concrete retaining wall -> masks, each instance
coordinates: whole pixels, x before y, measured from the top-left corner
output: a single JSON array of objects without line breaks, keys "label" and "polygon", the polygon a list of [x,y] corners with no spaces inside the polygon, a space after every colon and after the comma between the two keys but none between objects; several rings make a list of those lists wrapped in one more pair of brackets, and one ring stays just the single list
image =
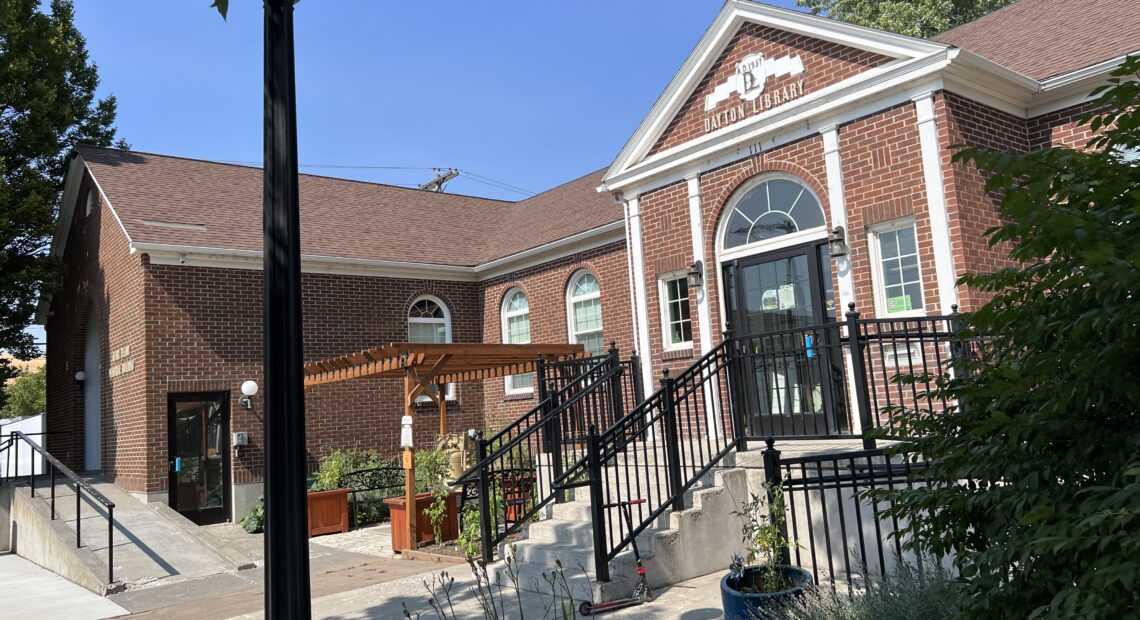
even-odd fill
[{"label": "concrete retaining wall", "polygon": [[76,548],[74,532],[59,520],[51,521],[48,507],[43,500],[30,497],[27,487],[8,487],[11,496],[11,551],[75,583],[101,595],[109,591],[106,583],[107,569],[106,565],[85,548]]}]

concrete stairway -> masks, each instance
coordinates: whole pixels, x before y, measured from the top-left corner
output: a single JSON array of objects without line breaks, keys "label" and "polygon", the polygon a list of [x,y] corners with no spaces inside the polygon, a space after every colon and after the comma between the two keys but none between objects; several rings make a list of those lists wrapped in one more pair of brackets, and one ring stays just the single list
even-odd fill
[{"label": "concrete stairway", "polygon": [[[747,501],[748,483],[746,471],[731,468],[736,454],[731,453],[684,495],[685,509],[678,512],[667,510],[636,539],[650,586],[654,589],[725,569],[732,553],[742,551],[740,518],[731,514]],[[526,526],[524,539],[500,546],[499,557],[510,557],[520,588],[550,596],[552,589],[544,578],[560,563],[575,602],[590,599],[596,602],[615,600],[631,595],[637,582],[636,563],[631,547],[627,546],[610,563],[610,582],[596,582],[593,554],[593,531],[588,488],[579,488],[567,492],[569,502],[548,506],[543,518]],[[617,464],[606,467],[607,486],[615,498],[649,497],[653,505],[660,505],[659,498],[667,496],[664,460],[652,447],[639,445],[629,456],[620,456]],[[506,562],[498,562],[487,568],[493,584],[498,577],[505,584],[510,583]],[[606,518],[616,536],[618,531],[617,520],[624,518],[618,508],[607,509]],[[627,471],[634,466],[640,475],[636,479]],[[635,505],[633,513],[635,528],[639,522]]]}]

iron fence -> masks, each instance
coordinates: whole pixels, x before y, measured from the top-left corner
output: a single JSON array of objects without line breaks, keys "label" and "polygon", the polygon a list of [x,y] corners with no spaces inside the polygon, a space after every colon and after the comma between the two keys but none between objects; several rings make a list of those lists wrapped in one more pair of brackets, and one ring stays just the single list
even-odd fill
[{"label": "iron fence", "polygon": [[[923,475],[928,463],[887,456],[882,449],[830,453],[783,459],[770,437],[763,455],[771,516],[783,524],[789,545],[784,551],[783,561],[810,570],[818,586],[835,592],[844,587],[849,596],[865,585],[867,579],[894,575],[902,562],[921,567],[924,559],[908,551],[904,531],[906,523],[894,516],[887,516],[888,501],[863,494],[871,490],[895,490],[928,485]],[[779,514],[780,501],[774,501],[774,488],[781,490],[784,514]]]}]

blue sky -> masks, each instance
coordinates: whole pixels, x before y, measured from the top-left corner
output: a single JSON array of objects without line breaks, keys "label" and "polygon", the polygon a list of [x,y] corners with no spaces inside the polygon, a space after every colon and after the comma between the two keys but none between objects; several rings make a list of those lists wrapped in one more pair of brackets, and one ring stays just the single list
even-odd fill
[{"label": "blue sky", "polygon": [[[300,160],[301,164],[411,167],[419,170],[302,168],[306,172],[412,186],[432,178],[431,167],[454,167],[536,193],[608,165],[676,72],[723,4],[723,0],[577,0],[570,2],[514,1],[304,0],[295,7]],[[262,3],[257,0],[232,0],[228,22],[209,9],[210,0],[75,0],[76,20],[101,75],[100,93],[118,96],[118,133],[137,150],[190,157],[260,164],[262,153]],[[450,192],[518,200],[526,195],[460,176],[447,187]],[[791,7],[795,0],[777,0],[770,3]]]}]

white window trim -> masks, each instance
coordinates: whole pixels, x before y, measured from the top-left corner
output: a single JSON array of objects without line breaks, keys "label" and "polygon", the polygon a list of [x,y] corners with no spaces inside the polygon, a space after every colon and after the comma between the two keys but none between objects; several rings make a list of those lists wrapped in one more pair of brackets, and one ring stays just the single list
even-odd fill
[{"label": "white window trim", "polygon": [[[731,199],[723,208],[717,228],[715,246],[718,260],[725,261],[792,246],[827,237],[827,214],[822,200],[804,180],[794,175],[780,172],[768,172],[758,174],[747,180],[734,190]],[[817,202],[824,214],[824,226],[801,230],[769,239],[749,243],[731,248],[724,247],[728,224],[739,203],[751,190],[764,183],[777,179],[790,181],[802,186],[811,197]]]},{"label": "white window trim", "polygon": [[[600,282],[596,274],[589,270],[585,269],[581,269],[574,273],[569,282],[566,292],[566,303],[567,321],[569,342],[572,344],[578,344],[578,338],[580,334],[603,333],[604,327],[604,319],[601,326],[596,330],[592,330],[588,332],[577,332],[575,328],[575,316],[573,311],[574,303],[582,301],[588,301],[595,298],[599,299],[599,306],[601,305]],[[589,294],[578,296],[573,295],[574,289],[579,279],[587,274],[593,276],[598,283],[598,290]],[[603,348],[603,355],[605,351]]]},{"label": "white window trim", "polygon": [[[517,343],[509,342],[508,319],[524,315],[528,315],[528,327],[530,318],[529,299],[524,290],[519,287],[512,287],[504,295],[500,307],[501,339],[504,344],[529,344],[530,338],[527,343]],[[506,395],[528,395],[534,393],[534,387],[518,388],[513,387],[513,375],[504,375],[504,390]],[[527,301],[527,311],[507,311],[507,305],[516,292],[522,294]]]},{"label": "white window trim", "polygon": [[[445,343],[452,343],[452,318],[447,304],[441,299],[432,295],[419,295],[408,305],[405,315],[408,325],[408,340],[411,341],[410,324],[438,324],[440,320],[427,318],[410,316],[411,308],[421,301],[427,300],[436,303],[442,311],[444,316],[443,321],[445,328]],[[448,383],[445,395],[447,401],[456,401],[454,384]],[[430,402],[431,398],[425,395],[421,395],[416,398],[417,403]]]},{"label": "white window trim", "polygon": [[[924,273],[915,217],[907,217],[873,225],[869,227],[867,237],[872,267],[871,271],[876,317],[886,319],[906,318],[926,316],[928,307],[930,302],[924,282]],[[918,255],[919,284],[923,300],[923,308],[899,313],[888,314],[881,262],[879,236],[884,233],[892,232],[912,227],[915,231],[916,250]]]},{"label": "white window trim", "polygon": [[[668,283],[677,279],[687,279],[687,272],[683,270],[658,275],[658,289],[660,320],[663,352],[692,351],[695,343],[691,340],[678,343],[670,343],[670,320],[668,304]],[[693,313],[690,307],[690,334],[693,334]]]}]

